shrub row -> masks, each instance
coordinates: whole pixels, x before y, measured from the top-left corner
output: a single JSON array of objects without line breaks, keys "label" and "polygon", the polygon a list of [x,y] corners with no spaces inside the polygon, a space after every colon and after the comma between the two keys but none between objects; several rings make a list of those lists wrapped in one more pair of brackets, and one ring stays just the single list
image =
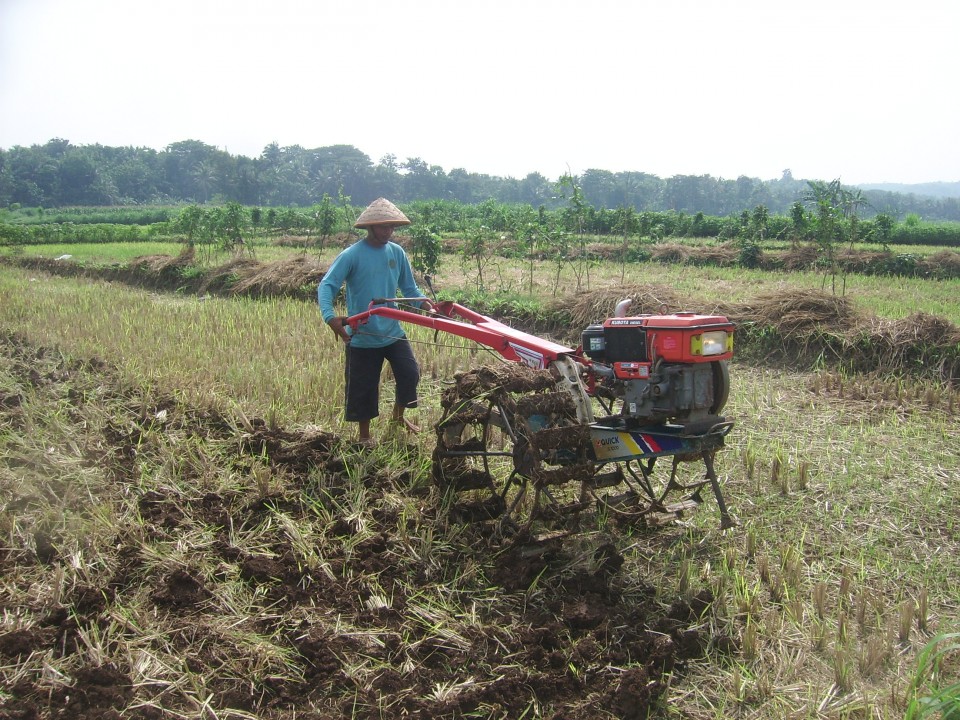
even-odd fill
[{"label": "shrub row", "polygon": [[103,244],[130,242],[143,242],[157,239],[158,233],[166,224],[146,225],[127,225],[111,223],[82,224],[68,223],[57,223],[30,225],[0,223],[0,246],[60,244],[70,243]]}]

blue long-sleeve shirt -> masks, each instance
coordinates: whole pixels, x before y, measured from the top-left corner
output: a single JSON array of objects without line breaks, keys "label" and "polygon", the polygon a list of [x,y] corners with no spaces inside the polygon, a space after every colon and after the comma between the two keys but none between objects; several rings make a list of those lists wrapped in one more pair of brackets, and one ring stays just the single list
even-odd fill
[{"label": "blue long-sleeve shirt", "polygon": [[[336,314],[333,303],[341,287],[346,284],[346,297],[347,313],[351,316],[368,310],[370,301],[374,298],[391,298],[397,296],[398,288],[403,297],[423,297],[415,281],[409,261],[403,249],[392,241],[381,247],[375,247],[361,239],[343,251],[334,261],[318,286],[318,300],[324,322],[329,322]],[[406,336],[398,321],[373,315],[367,323],[361,326],[351,339],[351,345],[355,347],[382,347]]]}]

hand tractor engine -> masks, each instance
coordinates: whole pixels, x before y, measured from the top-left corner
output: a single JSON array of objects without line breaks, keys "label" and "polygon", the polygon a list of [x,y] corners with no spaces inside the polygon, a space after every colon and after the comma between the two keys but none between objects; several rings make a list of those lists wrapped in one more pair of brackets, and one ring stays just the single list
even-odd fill
[{"label": "hand tractor engine", "polygon": [[592,383],[591,394],[598,398],[622,402],[622,409],[617,419],[630,429],[656,423],[672,422],[682,424],[688,433],[697,428],[706,429],[724,420],[718,415],[726,402],[729,386],[726,360],[732,355],[733,325],[723,316],[706,316],[683,312],[669,315],[624,317],[629,300],[618,305],[616,316],[602,323],[589,326],[582,334],[582,352],[591,362],[587,374]]}]

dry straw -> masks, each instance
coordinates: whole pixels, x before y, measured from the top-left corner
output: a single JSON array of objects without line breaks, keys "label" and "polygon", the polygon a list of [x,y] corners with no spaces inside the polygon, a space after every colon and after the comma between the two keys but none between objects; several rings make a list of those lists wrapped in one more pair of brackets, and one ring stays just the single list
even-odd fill
[{"label": "dry straw", "polygon": [[283,296],[292,294],[305,286],[316,287],[327,269],[315,259],[305,256],[299,256],[283,261],[261,264],[257,267],[251,267],[248,271],[241,274],[231,289],[232,294],[247,295],[256,297]]}]

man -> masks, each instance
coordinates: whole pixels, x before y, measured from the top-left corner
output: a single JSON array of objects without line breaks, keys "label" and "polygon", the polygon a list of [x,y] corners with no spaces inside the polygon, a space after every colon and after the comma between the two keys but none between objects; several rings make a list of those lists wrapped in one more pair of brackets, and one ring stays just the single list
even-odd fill
[{"label": "man", "polygon": [[[383,361],[389,362],[396,381],[396,395],[392,421],[410,432],[419,432],[419,428],[404,417],[406,409],[417,407],[417,388],[420,377],[419,367],[402,327],[397,320],[373,316],[352,336],[344,325],[344,318],[335,315],[333,301],[345,283],[347,312],[350,316],[366,311],[372,298],[395,298],[398,288],[404,297],[421,298],[422,294],[415,282],[408,258],[402,248],[391,240],[395,227],[411,224],[402,211],[386,199],[380,197],[365,208],[354,227],[367,230],[367,235],[340,253],[328,270],[318,288],[318,297],[323,319],[346,345],[345,362],[346,397],[345,420],[358,423],[358,442],[369,448],[375,444],[370,431],[370,421],[379,415],[379,387]],[[427,310],[432,309],[432,303],[425,298],[414,303]]]}]

